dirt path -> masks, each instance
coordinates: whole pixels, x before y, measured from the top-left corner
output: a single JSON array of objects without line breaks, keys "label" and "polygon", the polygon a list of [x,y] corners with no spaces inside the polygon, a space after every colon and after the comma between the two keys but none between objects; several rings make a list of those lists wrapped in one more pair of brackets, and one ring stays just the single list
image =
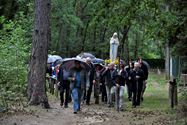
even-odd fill
[{"label": "dirt path", "polygon": [[[32,113],[14,113],[11,115],[3,115],[3,117],[0,117],[0,125],[173,125],[173,120],[170,116],[170,113],[168,113],[159,109],[157,110],[153,109],[154,107],[150,109],[143,105],[139,107],[135,108],[131,108],[131,102],[127,102],[126,98],[125,101],[125,111],[121,112],[117,112],[114,108],[108,108],[106,104],[102,103],[98,105],[93,104],[93,99],[91,105],[89,106],[83,104],[82,106],[82,110],[77,114],[73,114],[73,112],[72,103],[69,104],[69,108],[63,108],[58,104],[60,104],[59,100],[55,99],[50,99],[50,104],[52,108],[53,109],[43,109],[40,107],[29,107],[28,106],[27,111],[31,112],[32,110]],[[156,82],[151,83],[155,90],[159,92],[162,87]],[[145,102],[142,102],[149,104],[147,99],[147,103],[146,101],[146,97],[149,98],[154,98],[154,93],[146,93],[145,98]],[[160,98],[156,100],[159,102]],[[154,102],[149,103],[153,105]],[[168,104],[163,103],[166,105]]]},{"label": "dirt path", "polygon": [[103,102],[99,105],[92,104],[89,106],[83,105],[82,111],[81,111],[77,114],[73,114],[72,105],[71,103],[69,107],[69,108],[64,109],[59,106],[59,102],[57,101],[58,102],[54,102],[50,105],[54,108],[48,110],[44,109],[40,109],[40,107],[33,107],[30,109],[35,110],[34,113],[29,114],[21,113],[17,113],[13,115],[3,116],[5,117],[0,118],[0,125],[169,125],[170,123],[170,119],[166,115],[161,112],[151,111],[144,111],[138,110],[142,108],[141,107],[134,109],[130,108],[130,107],[123,112],[118,112],[113,108],[108,108]]}]

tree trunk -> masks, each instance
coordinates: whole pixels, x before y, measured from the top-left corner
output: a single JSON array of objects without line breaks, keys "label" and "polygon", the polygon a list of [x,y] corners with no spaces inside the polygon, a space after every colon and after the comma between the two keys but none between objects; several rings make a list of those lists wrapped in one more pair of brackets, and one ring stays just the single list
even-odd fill
[{"label": "tree trunk", "polygon": [[139,47],[138,40],[139,36],[138,38],[138,33],[136,33],[136,36],[134,49],[134,59],[137,59],[138,55],[138,49]]},{"label": "tree trunk", "polygon": [[166,46],[166,51],[165,49],[166,52],[165,65],[166,79],[170,79],[170,51],[169,42],[167,39]]},{"label": "tree trunk", "polygon": [[87,34],[87,30],[89,25],[89,22],[87,22],[84,33],[82,41],[82,51],[85,51],[85,43]]},{"label": "tree trunk", "polygon": [[92,51],[93,52],[97,51],[96,50],[96,31],[97,25],[95,24],[93,32],[93,40],[92,44],[93,42],[92,46],[93,44]]},{"label": "tree trunk", "polygon": [[[120,53],[121,57],[127,58],[126,59],[127,62],[129,59],[129,51],[128,38],[128,32],[130,28],[130,24],[129,26],[124,25],[126,26],[124,26],[123,37],[121,41],[121,49]],[[124,50],[125,53],[123,53]]]},{"label": "tree trunk", "polygon": [[47,62],[48,46],[48,44],[50,40],[50,8],[51,8],[50,4],[50,0],[35,0],[35,25],[33,34],[32,49],[31,60],[29,65],[28,82],[28,94],[29,104],[32,105],[37,105],[42,104],[43,107],[48,108],[49,108],[48,98],[47,97],[45,87],[45,83],[46,79],[45,78]]}]

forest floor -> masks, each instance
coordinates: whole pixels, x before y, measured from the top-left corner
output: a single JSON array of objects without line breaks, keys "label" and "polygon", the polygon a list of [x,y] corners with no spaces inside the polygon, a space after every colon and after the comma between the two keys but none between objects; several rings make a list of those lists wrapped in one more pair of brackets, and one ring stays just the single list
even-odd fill
[{"label": "forest floor", "polygon": [[171,110],[169,106],[168,95],[168,84],[164,79],[162,75],[151,74],[148,83],[147,89],[144,98],[144,100],[141,106],[136,108],[132,108],[131,103],[127,99],[127,95],[125,92],[125,110],[121,112],[117,112],[114,108],[108,108],[107,105],[101,102],[99,105],[94,104],[93,99],[90,106],[82,104],[82,110],[77,114],[73,114],[72,102],[70,103],[69,108],[62,108],[60,105],[59,99],[55,99],[50,96],[49,101],[52,108],[50,109],[43,109],[39,106],[36,107],[34,106],[27,107],[24,112],[8,113],[0,116],[0,125],[176,125],[176,115],[175,110]]}]

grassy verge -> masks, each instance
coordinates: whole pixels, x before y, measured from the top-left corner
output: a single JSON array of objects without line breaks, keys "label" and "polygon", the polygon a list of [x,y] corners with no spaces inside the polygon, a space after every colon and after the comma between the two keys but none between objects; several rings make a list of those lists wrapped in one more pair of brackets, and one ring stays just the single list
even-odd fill
[{"label": "grassy verge", "polygon": [[144,95],[144,100],[141,105],[141,106],[137,108],[132,110],[132,102],[127,101],[127,95],[125,92],[126,100],[126,104],[125,102],[126,108],[126,110],[134,113],[140,116],[143,114],[143,117],[151,118],[154,117],[158,117],[157,119],[164,117],[164,120],[160,120],[159,122],[162,123],[164,122],[166,125],[174,125],[172,124],[176,123],[176,109],[171,109],[170,106],[168,97],[168,87],[169,87],[167,82],[165,79],[165,75],[159,75],[155,73],[150,73],[149,76],[149,78],[147,82],[147,86],[146,91]]}]

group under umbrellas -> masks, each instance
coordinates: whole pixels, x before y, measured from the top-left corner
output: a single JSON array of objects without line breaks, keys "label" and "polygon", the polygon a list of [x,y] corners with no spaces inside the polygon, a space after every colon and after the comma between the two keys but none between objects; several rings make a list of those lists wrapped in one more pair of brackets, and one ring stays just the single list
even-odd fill
[{"label": "group under umbrellas", "polygon": [[73,62],[78,61],[79,61],[81,65],[81,67],[87,71],[91,70],[90,69],[90,66],[87,64],[85,60],[87,59],[85,58],[90,58],[93,64],[103,64],[104,62],[104,60],[99,58],[96,58],[93,54],[89,53],[84,52],[86,53],[81,53],[76,56],[77,57],[69,58],[64,58],[64,60],[61,56],[57,55],[48,55],[48,58],[47,63],[49,64],[53,64],[55,66],[59,65],[63,68],[65,68],[69,70],[74,67],[75,67],[75,63]]},{"label": "group under umbrellas", "polygon": [[87,71],[88,71],[92,68],[85,62],[85,60],[77,58],[66,58],[68,59],[64,59],[61,64],[61,68],[66,68],[64,69],[70,70],[75,67],[75,61],[76,61],[80,62],[81,67]]}]

